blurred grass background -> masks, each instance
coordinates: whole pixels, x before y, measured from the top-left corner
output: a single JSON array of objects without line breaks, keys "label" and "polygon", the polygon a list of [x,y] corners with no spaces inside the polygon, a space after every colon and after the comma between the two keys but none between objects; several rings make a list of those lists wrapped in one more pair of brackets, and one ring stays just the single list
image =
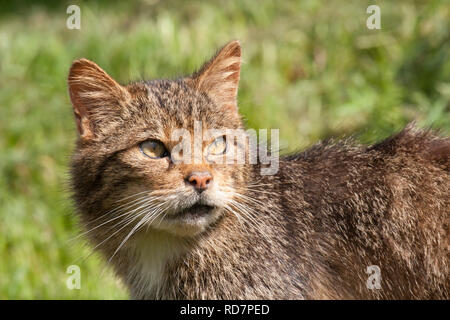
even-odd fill
[{"label": "blurred grass background", "polygon": [[[66,84],[66,76],[72,60],[83,57],[93,60],[120,82],[145,78],[174,77],[192,72],[221,45],[232,39],[241,39],[244,59],[239,96],[240,109],[250,127],[279,128],[283,147],[288,151],[304,148],[321,138],[354,134],[363,142],[373,142],[401,129],[408,121],[417,120],[419,125],[440,128],[448,134],[450,130],[450,7],[448,1],[376,1],[381,9],[381,30],[366,29],[367,6],[375,1],[317,1],[158,1],[133,2],[81,1],[8,1],[0,5],[0,299],[66,299],[70,298],[103,299],[126,298],[126,292],[110,271],[99,277],[105,266],[96,254],[82,261],[91,251],[82,241],[67,242],[78,233],[67,189],[67,166],[74,143],[75,129]],[[81,7],[81,30],[66,29],[66,8],[71,3]],[[81,290],[68,290],[66,268],[77,263],[81,269]]]}]

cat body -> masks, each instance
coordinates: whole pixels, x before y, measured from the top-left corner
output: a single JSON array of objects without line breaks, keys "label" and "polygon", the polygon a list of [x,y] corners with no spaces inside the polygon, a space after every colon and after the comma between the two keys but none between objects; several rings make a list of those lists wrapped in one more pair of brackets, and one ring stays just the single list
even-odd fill
[{"label": "cat body", "polygon": [[[172,156],[177,145],[170,137],[173,130],[181,128],[193,134],[196,120],[206,128],[244,128],[237,109],[236,96],[240,70],[241,49],[238,42],[230,42],[192,76],[175,80],[158,80],[121,86],[91,61],[82,59],[74,62],[69,75],[69,89],[77,123],[79,137],[72,163],[72,185],[78,214],[90,240],[112,266],[136,299],[449,299],[449,241],[448,232],[450,205],[450,141],[431,132],[417,129],[412,125],[387,140],[371,146],[363,146],[348,140],[332,143],[320,143],[301,153],[280,158],[278,172],[273,175],[261,175],[261,164],[217,164],[203,160],[196,163],[176,162]],[[198,142],[206,150],[214,150],[217,158],[230,147],[228,142],[211,137]]]}]

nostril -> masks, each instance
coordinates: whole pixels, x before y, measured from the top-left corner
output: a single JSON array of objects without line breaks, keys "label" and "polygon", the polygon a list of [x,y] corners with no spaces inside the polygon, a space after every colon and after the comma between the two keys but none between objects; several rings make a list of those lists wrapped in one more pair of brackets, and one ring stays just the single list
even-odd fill
[{"label": "nostril", "polygon": [[195,186],[196,184],[197,186],[197,180],[195,176],[191,176],[188,178],[188,182]]},{"label": "nostril", "polygon": [[200,179],[197,178],[199,177],[190,177],[188,180],[189,183],[196,188],[200,188],[201,183]]}]

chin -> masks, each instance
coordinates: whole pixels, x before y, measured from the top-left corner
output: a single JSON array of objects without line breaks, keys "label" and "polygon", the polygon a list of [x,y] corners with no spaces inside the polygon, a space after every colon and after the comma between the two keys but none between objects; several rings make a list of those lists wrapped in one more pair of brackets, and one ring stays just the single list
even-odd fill
[{"label": "chin", "polygon": [[214,207],[203,205],[195,205],[187,209],[174,213],[168,215],[162,220],[157,223],[154,228],[159,230],[163,230],[177,236],[184,237],[193,237],[201,234],[212,224],[219,218],[222,210],[221,208]]}]

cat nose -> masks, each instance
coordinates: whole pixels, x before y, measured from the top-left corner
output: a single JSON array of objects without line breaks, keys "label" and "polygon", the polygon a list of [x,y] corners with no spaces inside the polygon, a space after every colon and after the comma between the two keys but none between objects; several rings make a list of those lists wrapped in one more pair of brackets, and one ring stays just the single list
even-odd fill
[{"label": "cat nose", "polygon": [[213,179],[212,175],[208,172],[192,172],[188,177],[186,180],[190,184],[198,191],[201,192],[207,189]]}]

